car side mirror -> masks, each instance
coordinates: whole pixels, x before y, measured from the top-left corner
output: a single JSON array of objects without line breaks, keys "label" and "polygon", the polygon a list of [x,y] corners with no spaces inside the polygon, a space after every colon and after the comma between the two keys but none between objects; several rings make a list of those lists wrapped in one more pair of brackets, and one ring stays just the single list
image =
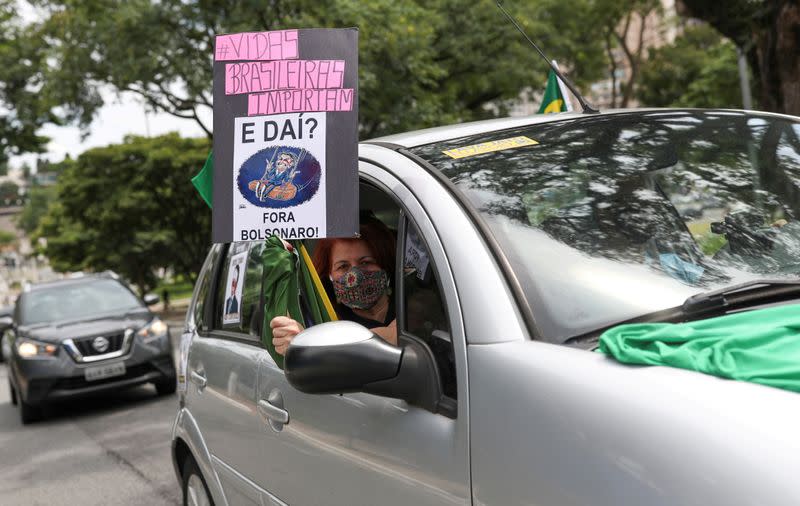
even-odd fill
[{"label": "car side mirror", "polygon": [[149,293],[149,294],[144,295],[143,300],[145,304],[145,305],[150,306],[154,305],[160,302],[160,297],[156,294]]},{"label": "car side mirror", "polygon": [[397,375],[403,350],[388,343],[361,325],[348,321],[338,321],[316,325],[298,334],[292,341],[285,355],[284,368],[287,379],[294,387],[303,392],[319,394],[353,392],[361,391],[368,384],[393,378]]},{"label": "car side mirror", "polygon": [[295,388],[303,392],[313,394],[336,394],[352,392],[364,392],[383,396],[403,399],[412,404],[437,412],[441,398],[441,386],[435,362],[422,344],[411,341],[401,348],[392,345],[361,325],[348,321],[336,321],[316,325],[298,334],[287,349],[284,360],[284,371],[288,381]]},{"label": "car side mirror", "polygon": [[3,316],[1,317],[0,318],[0,333],[13,326],[13,321],[12,317],[8,316]]}]

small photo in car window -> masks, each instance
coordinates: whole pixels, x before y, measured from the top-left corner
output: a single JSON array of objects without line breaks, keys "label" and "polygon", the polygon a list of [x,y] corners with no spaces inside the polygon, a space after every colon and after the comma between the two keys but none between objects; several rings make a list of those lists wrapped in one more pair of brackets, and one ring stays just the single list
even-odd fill
[{"label": "small photo in car window", "polygon": [[226,291],[222,321],[223,325],[239,323],[241,318],[242,294],[246,269],[246,263],[248,254],[247,250],[230,256],[229,266],[227,272]]},{"label": "small photo in car window", "polygon": [[421,280],[427,281],[429,269],[429,260],[427,250],[424,244],[418,234],[417,229],[410,225],[407,230],[407,238],[405,246],[405,273],[408,274],[415,272],[417,277]]}]

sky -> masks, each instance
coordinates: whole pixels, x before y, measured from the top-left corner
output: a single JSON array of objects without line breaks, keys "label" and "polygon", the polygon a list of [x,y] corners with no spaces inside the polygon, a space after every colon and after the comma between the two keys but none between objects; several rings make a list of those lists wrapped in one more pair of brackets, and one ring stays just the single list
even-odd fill
[{"label": "sky", "polygon": [[[81,131],[76,127],[58,127],[50,124],[40,130],[40,134],[51,138],[45,154],[39,155],[52,161],[60,161],[68,154],[74,158],[87,149],[121,142],[125,136],[130,134],[155,136],[175,131],[185,137],[205,136],[205,134],[195,121],[180,118],[164,113],[155,114],[150,112],[145,115],[145,107],[131,94],[123,94],[118,97],[116,93],[108,92],[103,94],[107,102],[88,129],[89,135],[81,141]],[[25,155],[12,158],[10,166],[18,169],[24,162],[34,167],[36,155]],[[212,116],[210,111],[201,111],[200,115],[206,125],[211,126]]]},{"label": "sky", "polygon": [[[110,90],[103,93],[106,105],[101,109],[88,130],[88,136],[82,140],[80,130],[75,127],[60,127],[48,125],[41,129],[38,133],[51,139],[44,154],[37,155],[51,161],[61,161],[68,154],[74,158],[87,149],[121,142],[125,136],[130,134],[155,136],[175,131],[185,137],[206,136],[201,128],[192,120],[183,119],[163,113],[155,114],[151,112],[146,115],[144,106],[133,94],[127,93],[120,95]],[[42,19],[43,15],[26,0],[17,0],[18,12],[23,20],[31,22]],[[12,157],[9,164],[12,171],[19,168],[25,163],[35,168],[36,154]],[[210,129],[212,122],[211,110],[200,111],[201,118]]]}]

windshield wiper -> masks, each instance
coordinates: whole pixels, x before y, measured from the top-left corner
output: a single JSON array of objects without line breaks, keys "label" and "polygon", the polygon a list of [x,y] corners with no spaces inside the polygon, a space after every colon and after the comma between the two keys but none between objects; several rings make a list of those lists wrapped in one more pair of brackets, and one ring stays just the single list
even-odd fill
[{"label": "windshield wiper", "polygon": [[791,296],[800,295],[800,280],[756,280],[694,295],[686,299],[681,307],[685,316],[692,317],[709,312],[715,312],[729,308],[744,307],[755,304],[765,304],[779,301]]},{"label": "windshield wiper", "polygon": [[701,293],[688,297],[682,305],[658,311],[615,323],[565,340],[562,344],[579,346],[595,343],[603,332],[618,325],[636,323],[669,322],[676,323],[699,319],[706,313],[722,313],[731,309],[742,309],[755,305],[763,305],[800,297],[800,280],[763,280],[750,281],[716,290]]}]

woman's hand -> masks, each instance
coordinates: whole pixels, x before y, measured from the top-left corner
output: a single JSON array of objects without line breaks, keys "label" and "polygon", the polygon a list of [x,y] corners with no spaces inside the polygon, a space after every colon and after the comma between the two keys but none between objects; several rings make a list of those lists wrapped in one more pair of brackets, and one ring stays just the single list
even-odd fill
[{"label": "woman's hand", "polygon": [[270,326],[273,336],[272,342],[278,354],[284,355],[293,338],[304,329],[298,322],[291,318],[284,316],[277,316],[270,321]]}]

